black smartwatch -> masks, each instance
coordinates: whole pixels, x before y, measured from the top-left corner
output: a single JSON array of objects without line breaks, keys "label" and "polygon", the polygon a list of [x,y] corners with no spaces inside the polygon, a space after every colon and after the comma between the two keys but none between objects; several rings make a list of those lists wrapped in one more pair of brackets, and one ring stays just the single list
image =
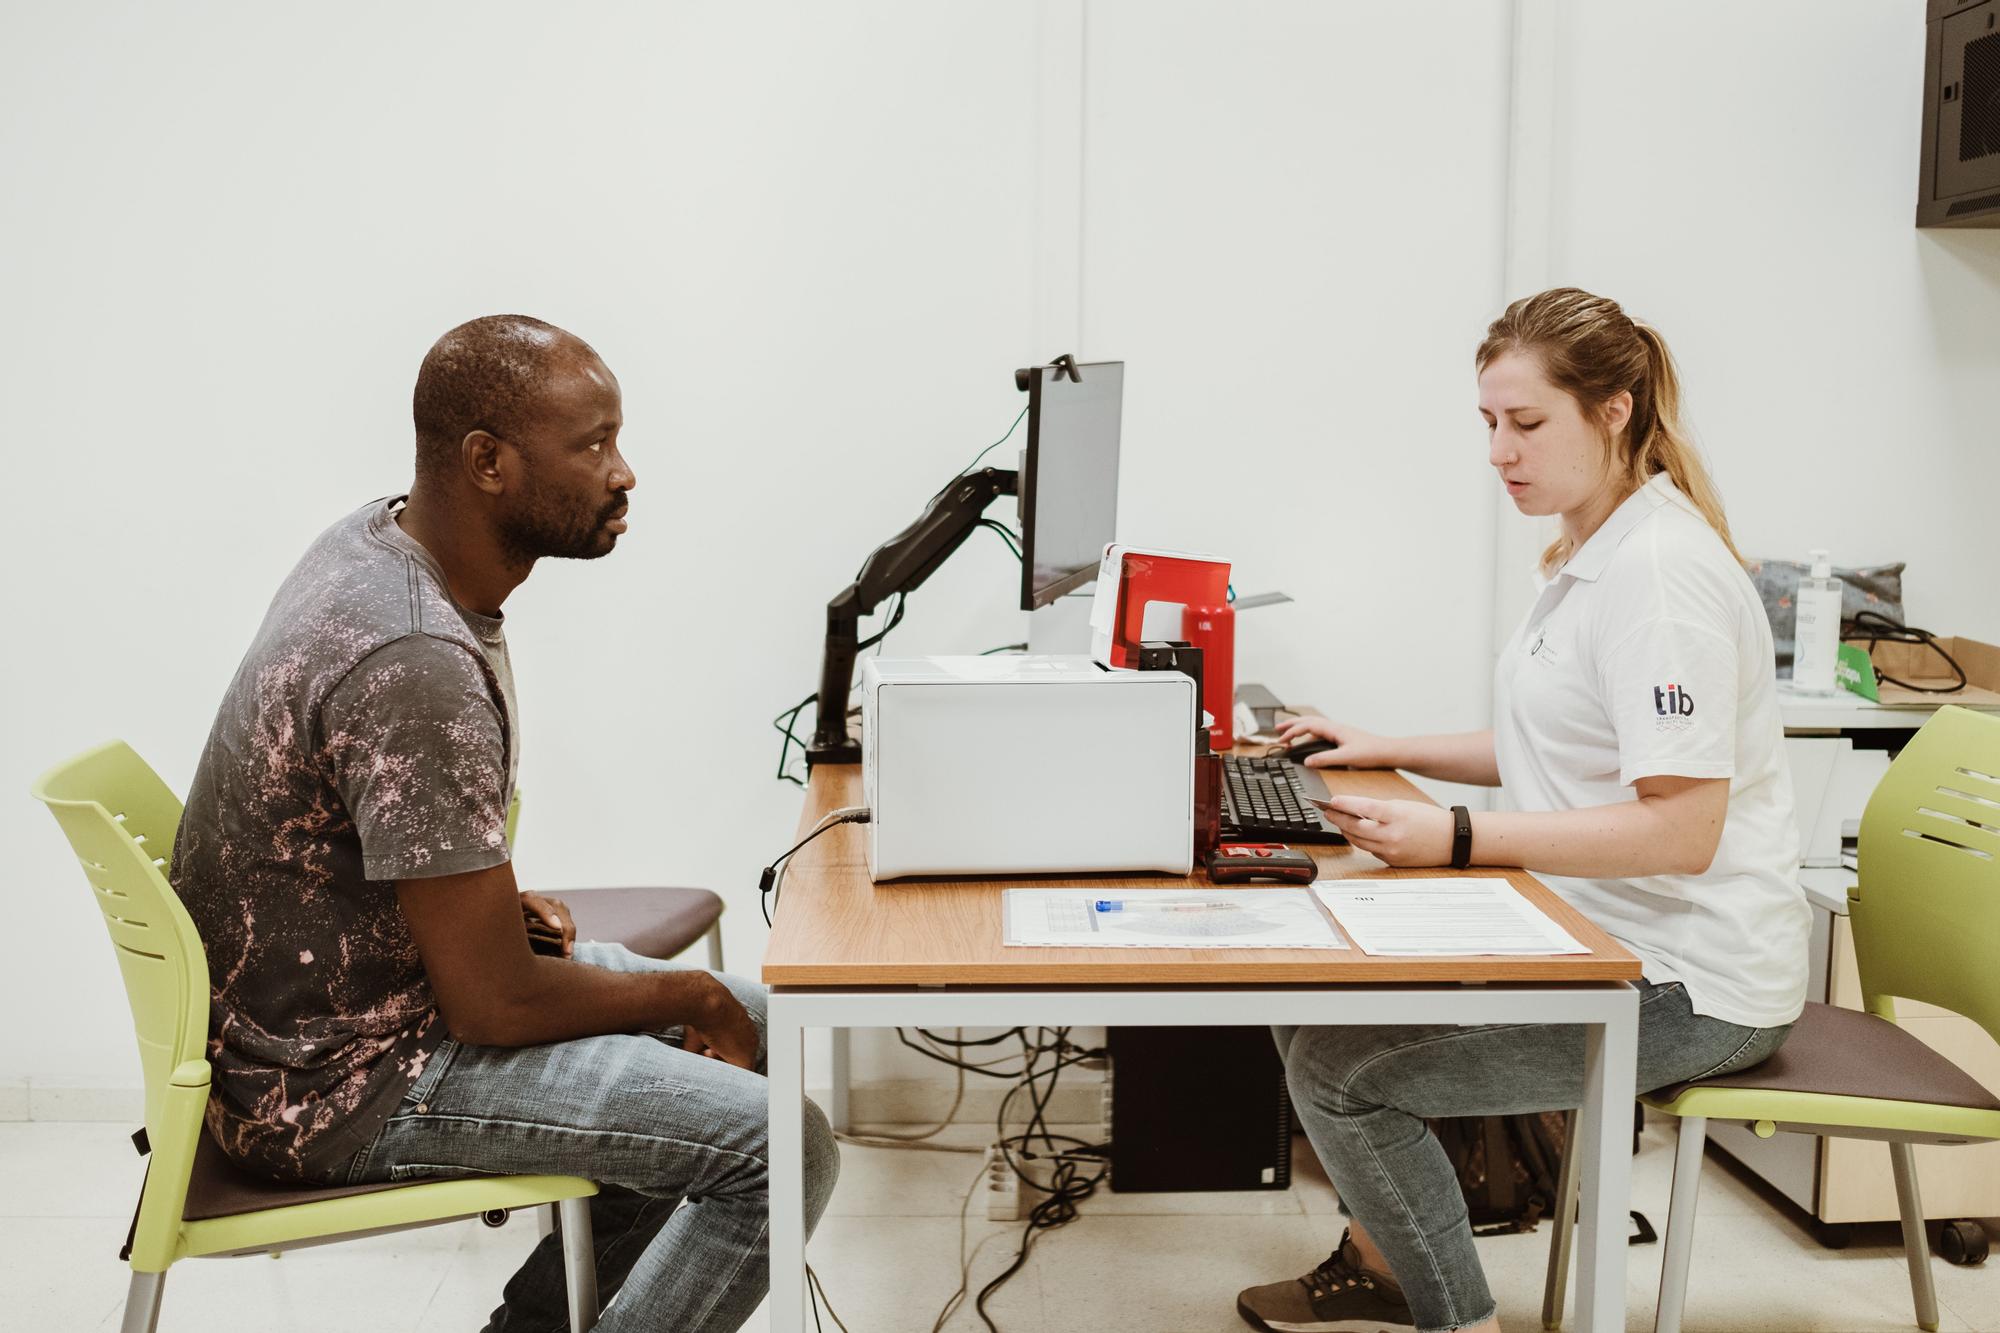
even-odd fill
[{"label": "black smartwatch", "polygon": [[1472,826],[1469,808],[1461,805],[1451,807],[1454,829],[1450,864],[1452,868],[1467,868],[1471,862],[1472,840]]}]

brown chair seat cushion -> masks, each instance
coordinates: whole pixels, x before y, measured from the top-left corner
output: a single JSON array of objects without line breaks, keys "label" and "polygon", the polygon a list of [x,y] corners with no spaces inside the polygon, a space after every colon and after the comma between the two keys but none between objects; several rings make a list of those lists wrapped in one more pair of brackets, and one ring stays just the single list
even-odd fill
[{"label": "brown chair seat cushion", "polygon": [[190,1222],[232,1216],[286,1206],[399,1189],[423,1181],[389,1182],[339,1187],[289,1183],[266,1179],[246,1172],[230,1161],[205,1130],[199,1136],[182,1218]]},{"label": "brown chair seat cushion", "polygon": [[555,889],[549,894],[567,903],[575,920],[577,940],[619,943],[641,956],[663,960],[675,956],[712,928],[724,909],[721,898],[712,891],[696,888],[658,887]]},{"label": "brown chair seat cushion", "polygon": [[1733,1088],[1873,1098],[2000,1111],[2000,1099],[1948,1059],[1893,1022],[1861,1011],[1809,1002],[1778,1052],[1756,1066],[1715,1077],[1676,1084],[1649,1094],[1665,1102],[1694,1087]]}]

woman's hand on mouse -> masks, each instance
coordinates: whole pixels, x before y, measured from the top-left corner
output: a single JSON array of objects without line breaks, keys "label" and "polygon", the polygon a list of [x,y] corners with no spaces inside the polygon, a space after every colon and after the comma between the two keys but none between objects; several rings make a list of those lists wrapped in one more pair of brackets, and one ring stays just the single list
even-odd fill
[{"label": "woman's hand on mouse", "polygon": [[1331,742],[1335,749],[1308,756],[1302,762],[1308,767],[1344,766],[1359,769],[1397,767],[1385,739],[1349,724],[1335,722],[1319,716],[1305,716],[1290,722],[1280,734],[1279,741],[1287,746],[1315,739]]},{"label": "woman's hand on mouse", "polygon": [[1339,794],[1319,805],[1353,845],[1392,866],[1434,866],[1450,864],[1454,832],[1452,814],[1441,807],[1411,800],[1381,800]]}]

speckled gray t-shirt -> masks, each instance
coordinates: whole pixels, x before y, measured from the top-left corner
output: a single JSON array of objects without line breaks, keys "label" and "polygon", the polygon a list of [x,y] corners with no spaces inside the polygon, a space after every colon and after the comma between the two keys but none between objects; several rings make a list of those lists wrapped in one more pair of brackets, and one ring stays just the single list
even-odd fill
[{"label": "speckled gray t-shirt", "polygon": [[204,941],[211,987],[209,1129],[229,1157],[261,1175],[313,1180],[369,1143],[445,1034],[435,998],[395,895],[395,881],[470,872],[508,861],[505,821],[515,765],[511,674],[500,622],[457,607],[433,558],[394,522],[401,498],[370,503],[321,534],[281,586],[224,699],[191,786],[175,847],[171,879]]}]

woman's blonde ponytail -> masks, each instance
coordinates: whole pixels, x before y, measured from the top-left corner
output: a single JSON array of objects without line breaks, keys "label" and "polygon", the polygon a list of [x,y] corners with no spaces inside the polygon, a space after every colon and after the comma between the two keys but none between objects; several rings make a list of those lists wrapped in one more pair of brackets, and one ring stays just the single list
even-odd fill
[{"label": "woman's blonde ponytail", "polygon": [[1639,409],[1640,394],[1635,390],[1633,419],[1628,428],[1628,475],[1635,489],[1663,470],[1709,523],[1739,564],[1745,561],[1733,541],[1720,495],[1681,420],[1681,394],[1677,366],[1660,332],[1647,324],[1634,322],[1634,330],[1646,352],[1647,421],[1641,425]]}]

